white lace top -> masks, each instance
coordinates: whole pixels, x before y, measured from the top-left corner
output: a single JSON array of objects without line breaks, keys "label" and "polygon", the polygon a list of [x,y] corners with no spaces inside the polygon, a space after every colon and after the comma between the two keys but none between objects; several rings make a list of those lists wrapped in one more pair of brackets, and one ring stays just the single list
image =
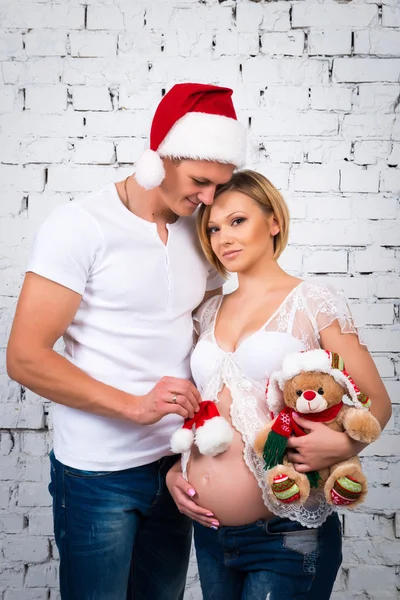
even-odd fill
[{"label": "white lace top", "polygon": [[[345,298],[342,293],[326,285],[304,281],[292,290],[277,310],[259,330],[243,340],[234,352],[227,352],[218,346],[214,335],[215,321],[223,296],[216,296],[207,301],[194,316],[195,328],[199,338],[191,356],[191,367],[194,381],[204,399],[218,401],[218,395],[225,384],[229,388],[232,399],[230,411],[233,426],[240,432],[244,443],[244,461],[255,477],[262,492],[264,502],[268,509],[280,516],[295,520],[308,527],[316,527],[322,524],[333,509],[326,501],[322,493],[314,490],[304,506],[275,504],[268,494],[263,461],[253,452],[253,443],[257,433],[271,419],[265,398],[266,382],[272,372],[280,368],[283,358],[287,353],[319,348],[319,332],[337,319],[343,333],[357,333]],[[190,455],[188,451],[182,458],[183,476],[187,477],[187,465]]]}]

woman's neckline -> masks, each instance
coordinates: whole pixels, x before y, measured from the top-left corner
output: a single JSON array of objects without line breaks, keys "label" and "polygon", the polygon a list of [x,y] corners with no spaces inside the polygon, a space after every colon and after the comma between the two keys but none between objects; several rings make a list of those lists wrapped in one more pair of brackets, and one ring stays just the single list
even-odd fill
[{"label": "woman's neckline", "polygon": [[305,281],[303,279],[287,294],[276,309],[263,324],[263,325],[248,335],[247,335],[238,342],[237,342],[234,350],[229,351],[223,348],[217,340],[215,334],[215,330],[217,318],[222,306],[224,295],[222,295],[219,297],[214,317],[213,319],[211,333],[212,339],[215,344],[220,350],[226,354],[235,355],[241,347],[242,344],[266,328],[269,324],[276,316],[285,304]]}]

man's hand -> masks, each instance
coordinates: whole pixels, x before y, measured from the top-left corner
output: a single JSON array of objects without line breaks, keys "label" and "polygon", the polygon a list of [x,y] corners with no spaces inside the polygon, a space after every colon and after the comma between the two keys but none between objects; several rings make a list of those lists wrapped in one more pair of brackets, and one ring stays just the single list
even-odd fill
[{"label": "man's hand", "polygon": [[145,425],[149,425],[157,422],[167,414],[175,414],[179,415],[185,419],[193,417],[195,412],[198,412],[201,399],[199,392],[193,384],[187,380],[171,377],[163,377],[152,389],[148,394],[137,397],[137,406],[135,412],[135,422]]},{"label": "man's hand", "polygon": [[337,463],[348,459],[357,454],[367,445],[351,439],[346,433],[334,431],[322,423],[310,421],[303,417],[298,416],[294,413],[293,417],[300,427],[310,432],[306,436],[298,437],[290,437],[288,441],[287,447],[291,449],[287,453],[288,460],[294,464],[294,467],[298,472],[303,473],[329,467]]},{"label": "man's hand", "polygon": [[168,471],[166,478],[166,483],[172,497],[180,512],[185,515],[198,522],[203,526],[217,528],[219,527],[219,523],[212,513],[208,510],[198,506],[193,498],[196,496],[196,492],[190,484],[182,476],[180,465],[180,460]]}]

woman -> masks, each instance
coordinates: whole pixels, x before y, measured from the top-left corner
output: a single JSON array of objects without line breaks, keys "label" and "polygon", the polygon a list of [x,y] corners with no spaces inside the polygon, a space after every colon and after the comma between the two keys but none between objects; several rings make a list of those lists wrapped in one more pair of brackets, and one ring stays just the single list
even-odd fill
[{"label": "woman", "polygon": [[[360,343],[346,302],[341,294],[327,286],[294,278],[282,270],[276,262],[287,242],[289,217],[286,205],[278,190],[263,176],[251,171],[242,171],[235,174],[229,182],[219,188],[212,206],[202,206],[198,216],[198,232],[203,249],[208,259],[221,273],[237,272],[239,288],[230,295],[212,297],[194,315],[198,337],[191,364],[194,379],[203,399],[217,400],[220,413],[233,424],[234,438],[228,450],[214,458],[199,454],[195,446],[182,460],[183,474],[190,484],[182,480],[179,461],[168,474],[167,482],[178,508],[194,520],[195,542],[203,599],[287,600],[309,598],[328,599],[341,561],[341,535],[338,517],[320,493],[314,492],[304,506],[285,505],[272,512],[268,502],[263,464],[251,448],[256,434],[270,418],[265,402],[265,384],[272,372],[278,369],[286,353],[322,347],[340,354],[354,380],[372,400],[372,412],[384,428],[391,414],[390,401],[370,355]],[[290,439],[289,458],[301,472],[322,468],[345,459],[359,452],[364,445],[328,428],[322,423],[312,423],[299,417],[297,423],[311,431],[306,437]]]}]

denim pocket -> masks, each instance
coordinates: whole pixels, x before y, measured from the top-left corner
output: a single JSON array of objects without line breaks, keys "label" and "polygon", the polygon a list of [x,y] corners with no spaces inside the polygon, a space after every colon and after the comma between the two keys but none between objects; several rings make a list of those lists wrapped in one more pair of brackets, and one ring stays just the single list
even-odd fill
[{"label": "denim pocket", "polygon": [[269,520],[265,522],[265,526],[266,532],[270,535],[295,535],[301,532],[307,533],[312,536],[312,534],[317,532],[317,529],[313,528],[308,528],[302,525],[298,522],[283,518],[278,517]]},{"label": "denim pocket", "polygon": [[270,520],[265,523],[265,529],[268,536],[280,536],[282,539],[282,544],[285,549],[295,552],[303,556],[303,572],[314,574],[316,569],[316,562],[318,554],[318,529],[314,528],[307,528],[303,526],[298,522],[287,519],[276,518]]},{"label": "denim pocket", "polygon": [[318,546],[318,532],[315,530],[311,530],[311,532],[303,531],[294,532],[290,535],[288,534],[283,534],[283,544],[285,548],[298,552],[303,555],[308,555],[315,552]]},{"label": "denim pocket", "polygon": [[67,466],[65,469],[65,475],[78,478],[90,479],[106,477],[107,476],[115,475],[119,471],[92,471],[82,470],[74,468]]}]

